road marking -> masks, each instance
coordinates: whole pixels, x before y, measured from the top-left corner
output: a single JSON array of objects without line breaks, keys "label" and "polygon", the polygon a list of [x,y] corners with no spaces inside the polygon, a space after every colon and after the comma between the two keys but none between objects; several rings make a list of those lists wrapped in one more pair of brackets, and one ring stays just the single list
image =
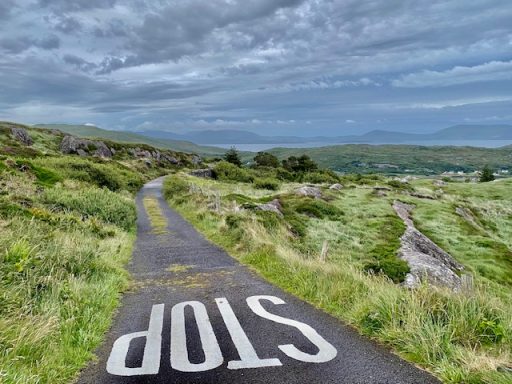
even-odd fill
[{"label": "road marking", "polygon": [[[155,374],[159,373],[160,363],[161,347],[164,310],[164,304],[153,305],[150,317],[149,326],[147,331],[136,332],[124,335],[117,339],[114,344],[111,353],[107,362],[107,372],[114,375],[123,376],[129,376]],[[126,367],[126,358],[131,340],[145,336],[146,340],[141,367]]]},{"label": "road marking", "polygon": [[[209,319],[206,307],[201,302],[195,301],[188,301],[176,305],[172,308],[171,317],[171,350],[170,352],[172,368],[183,372],[197,372],[209,370],[216,368],[222,364],[224,360],[216,337]],[[190,363],[186,340],[186,336],[185,315],[184,310],[188,306],[193,309],[205,358],[204,363]]]},{"label": "road marking", "polygon": [[293,320],[269,313],[262,306],[260,300],[267,300],[277,305],[286,304],[283,300],[274,296],[253,296],[246,299],[247,303],[254,313],[269,320],[282,324],[289,325],[296,328],[318,348],[319,352],[314,355],[303,352],[296,348],[293,344],[281,345],[277,347],[290,357],[300,361],[314,363],[322,363],[327,362],[335,358],[337,354],[337,350],[321,336],[309,325]]},{"label": "road marking", "polygon": [[258,368],[272,366],[283,366],[278,358],[262,359],[259,358],[252,344],[240,324],[231,306],[226,298],[217,298],[215,300],[233,342],[239,354],[240,360],[234,360],[228,362],[227,368],[231,370],[249,368]]},{"label": "road marking", "polygon": [[[171,311],[170,354],[171,367],[177,371],[186,372],[200,372],[215,369],[223,364],[224,359],[217,339],[204,304],[198,301],[188,301],[174,305]],[[154,375],[159,373],[160,367],[164,310],[164,303],[152,306],[148,330],[127,334],[120,337],[114,342],[106,367],[107,372],[113,375],[124,376]],[[310,326],[301,322],[273,314],[263,308],[261,301],[266,300],[276,305],[286,304],[279,297],[262,295],[249,297],[246,301],[250,309],[257,315],[273,322],[294,327],[298,330],[313,344],[319,349],[315,355],[300,350],[292,344],[281,345],[277,346],[287,356],[296,360],[309,363],[324,363],[336,358],[337,350]],[[260,359],[251,342],[244,331],[231,306],[226,298],[215,298],[216,303],[233,343],[237,350],[240,360],[228,361],[227,368],[232,370],[276,366],[282,366],[281,361],[277,358]],[[187,306],[193,310],[195,321],[199,332],[199,336],[205,359],[203,363],[191,363],[187,343],[185,313]],[[126,367],[126,361],[131,341],[137,338],[146,338],[141,367]]]}]

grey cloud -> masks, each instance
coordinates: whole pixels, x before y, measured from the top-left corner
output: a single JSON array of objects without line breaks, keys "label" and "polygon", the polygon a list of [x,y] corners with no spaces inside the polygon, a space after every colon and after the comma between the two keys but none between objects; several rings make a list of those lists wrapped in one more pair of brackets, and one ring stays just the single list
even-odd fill
[{"label": "grey cloud", "polygon": [[39,0],[39,5],[44,8],[45,7],[51,8],[51,9],[62,12],[79,11],[98,8],[109,8],[115,5],[117,0],[56,0]]},{"label": "grey cloud", "polygon": [[18,54],[32,47],[36,47],[45,50],[51,50],[59,48],[60,44],[60,39],[55,35],[48,35],[44,37],[39,39],[35,39],[31,37],[26,36],[9,38],[0,39],[0,49],[2,49],[9,54]]},{"label": "grey cloud", "polygon": [[59,31],[67,34],[71,33],[75,33],[79,32],[82,28],[82,27],[79,21],[72,17],[67,16],[59,19],[55,26],[55,28]]},{"label": "grey cloud", "polygon": [[[510,116],[508,99],[512,85],[510,55],[512,6],[505,0],[454,1],[354,0],[186,0],[128,0],[121,2],[110,0],[23,0],[18,0],[13,11],[0,0],[0,83],[5,85],[0,96],[3,111],[39,103],[48,113],[66,107],[98,116],[104,124],[135,126],[151,120],[165,126],[169,120],[177,127],[189,121],[239,122],[241,128],[255,129],[251,121],[273,122],[295,120],[294,124],[267,123],[281,133],[294,129],[307,134],[313,127],[326,133],[340,134],[339,129],[383,128],[425,129],[467,119],[482,121]],[[256,125],[265,130],[266,123]]]}]

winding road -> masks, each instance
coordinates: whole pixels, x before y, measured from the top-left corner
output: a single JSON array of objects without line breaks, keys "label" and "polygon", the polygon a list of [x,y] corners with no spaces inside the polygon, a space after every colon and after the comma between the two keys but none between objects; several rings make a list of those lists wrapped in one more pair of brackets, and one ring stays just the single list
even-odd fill
[{"label": "winding road", "polygon": [[[417,384],[440,383],[429,374],[400,359],[385,348],[365,338],[333,317],[273,286],[239,263],[218,247],[208,241],[166,203],[161,194],[163,177],[145,185],[137,196],[138,226],[137,241],[129,268],[134,280],[132,289],[123,296],[122,304],[102,345],[96,352],[98,359],[83,370],[78,380],[79,384],[120,383],[128,384],[137,383],[284,383]],[[167,223],[167,231],[155,231],[144,208],[143,199],[148,197],[155,198]]]}]

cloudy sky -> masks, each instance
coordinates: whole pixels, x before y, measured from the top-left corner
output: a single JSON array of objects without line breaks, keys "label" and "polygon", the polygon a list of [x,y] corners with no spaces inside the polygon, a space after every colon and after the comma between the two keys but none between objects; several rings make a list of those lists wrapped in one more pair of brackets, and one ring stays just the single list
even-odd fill
[{"label": "cloudy sky", "polygon": [[207,129],[244,129],[264,134],[325,135],[349,134],[377,129],[426,132],[459,123],[478,124],[512,124],[512,3],[508,0],[379,0],[0,0],[0,119],[31,123],[92,123],[110,129],[189,131]]}]

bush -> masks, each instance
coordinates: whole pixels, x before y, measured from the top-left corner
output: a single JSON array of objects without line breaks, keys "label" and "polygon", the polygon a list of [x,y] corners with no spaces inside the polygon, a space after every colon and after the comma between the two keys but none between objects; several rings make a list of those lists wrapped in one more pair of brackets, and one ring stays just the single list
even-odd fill
[{"label": "bush", "polygon": [[135,192],[139,190],[144,183],[144,179],[142,175],[116,162],[101,163],[101,160],[94,161],[87,159],[73,158],[69,157],[54,158],[36,159],[32,161],[33,165],[50,169],[57,173],[61,178],[68,178],[82,181],[96,185],[101,188],[105,187],[112,191],[127,190],[131,192]]},{"label": "bush", "polygon": [[336,173],[330,170],[322,170],[320,171],[312,172],[303,174],[301,180],[303,182],[318,184],[324,183],[328,183],[333,184],[339,182],[340,179]]},{"label": "bush", "polygon": [[50,204],[57,208],[64,209],[69,209],[77,212],[87,218],[94,216],[107,223],[116,225],[126,230],[132,229],[135,223],[136,217],[135,205],[131,199],[125,198],[118,194],[105,189],[94,187],[85,188],[78,190],[69,190],[59,187],[55,187],[45,191],[42,199],[46,204]]},{"label": "bush", "polygon": [[257,189],[264,189],[271,190],[275,191],[279,189],[279,183],[276,181],[272,179],[268,178],[264,179],[256,179],[254,183],[254,187]]},{"label": "bush", "polygon": [[407,274],[409,273],[410,269],[406,261],[400,259],[396,258],[388,258],[380,260],[376,262],[371,262],[364,265],[364,270],[368,272],[372,272],[378,274],[382,273],[389,277],[394,283],[399,283],[404,281]]},{"label": "bush", "polygon": [[344,214],[340,209],[326,202],[319,200],[308,198],[300,201],[295,207],[296,212],[304,214],[321,219],[324,218],[328,218],[334,220],[338,218]]},{"label": "bush", "polygon": [[278,168],[276,171],[276,178],[283,181],[295,181],[295,175],[283,168]]},{"label": "bush", "polygon": [[214,172],[217,179],[224,181],[230,181],[245,182],[249,183],[254,181],[254,178],[246,169],[240,168],[235,165],[225,161],[217,163],[214,168]]},{"label": "bush", "polygon": [[240,167],[242,164],[239,154],[235,147],[233,147],[227,151],[224,156],[225,161],[235,165],[235,166]]},{"label": "bush", "polygon": [[177,177],[171,177],[166,178],[163,185],[163,194],[166,199],[170,199],[178,195],[183,195],[188,193],[190,189],[189,184],[184,180]]},{"label": "bush", "polygon": [[255,162],[258,167],[265,167],[278,168],[280,164],[278,158],[272,154],[267,152],[258,152],[254,159]]}]

